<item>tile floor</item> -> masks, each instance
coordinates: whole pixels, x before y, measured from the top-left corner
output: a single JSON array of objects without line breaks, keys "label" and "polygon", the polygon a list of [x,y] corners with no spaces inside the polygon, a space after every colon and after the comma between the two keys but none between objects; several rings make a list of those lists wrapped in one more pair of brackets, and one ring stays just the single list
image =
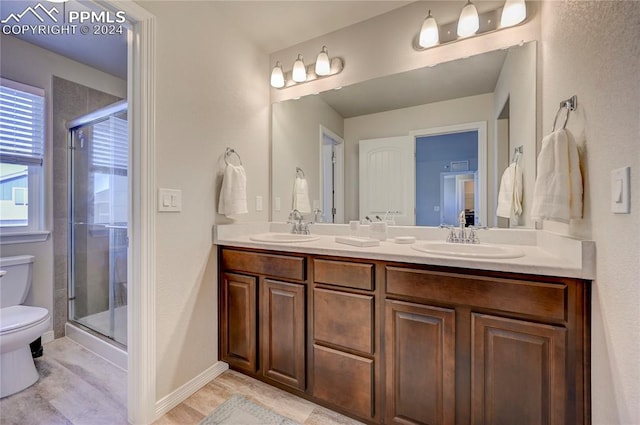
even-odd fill
[{"label": "tile floor", "polygon": [[[80,346],[68,338],[60,338],[44,346],[45,355],[36,360],[36,366],[41,376],[40,380],[31,387],[17,394],[0,399],[0,425],[127,425],[126,372]],[[236,392],[282,415],[290,418],[304,425],[356,425],[361,423],[261,382],[232,371],[228,371],[209,383],[178,406],[156,421],[153,425],[195,425]]]},{"label": "tile floor", "polygon": [[89,425],[114,425],[127,424],[127,376],[126,372],[87,350],[65,337],[44,345],[44,356],[35,360],[41,379],[32,386],[14,395],[0,399],[0,425],[56,425],[60,424]]}]

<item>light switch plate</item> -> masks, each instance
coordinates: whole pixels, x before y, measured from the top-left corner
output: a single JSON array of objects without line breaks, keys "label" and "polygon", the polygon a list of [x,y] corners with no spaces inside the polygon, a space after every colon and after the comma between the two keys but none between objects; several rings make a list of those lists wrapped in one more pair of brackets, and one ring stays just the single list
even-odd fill
[{"label": "light switch plate", "polygon": [[617,169],[611,171],[611,212],[618,214],[626,214],[630,213],[630,168],[629,166]]},{"label": "light switch plate", "polygon": [[259,211],[263,211],[263,197],[258,195],[257,197],[256,195],[256,211],[261,212]]},{"label": "light switch plate", "polygon": [[182,209],[182,194],[181,190],[173,189],[169,189],[160,188],[158,191],[158,212],[180,212]]}]

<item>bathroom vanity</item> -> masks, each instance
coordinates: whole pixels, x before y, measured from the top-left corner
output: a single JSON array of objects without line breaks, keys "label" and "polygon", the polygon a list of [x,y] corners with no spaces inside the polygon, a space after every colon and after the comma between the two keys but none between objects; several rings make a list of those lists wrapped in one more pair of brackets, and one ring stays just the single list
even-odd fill
[{"label": "bathroom vanity", "polygon": [[[279,244],[252,243],[246,236],[218,235],[220,358],[237,370],[370,424],[581,424],[590,422],[589,319],[590,281],[585,270],[539,265],[535,274],[532,262],[552,263],[551,259],[535,260],[538,248],[524,247],[527,259],[491,261],[430,256],[388,241],[375,248],[342,247],[329,235],[311,243]],[[406,248],[406,256],[397,253]]]}]

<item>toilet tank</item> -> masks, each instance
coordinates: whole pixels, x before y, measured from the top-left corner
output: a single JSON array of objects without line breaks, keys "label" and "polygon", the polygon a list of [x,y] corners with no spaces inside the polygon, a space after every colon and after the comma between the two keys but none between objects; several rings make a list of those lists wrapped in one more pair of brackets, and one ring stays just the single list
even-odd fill
[{"label": "toilet tank", "polygon": [[6,274],[0,278],[0,308],[16,305],[23,304],[31,287],[32,277],[32,265],[35,257],[28,255],[21,256],[0,257],[0,270],[6,271]]}]

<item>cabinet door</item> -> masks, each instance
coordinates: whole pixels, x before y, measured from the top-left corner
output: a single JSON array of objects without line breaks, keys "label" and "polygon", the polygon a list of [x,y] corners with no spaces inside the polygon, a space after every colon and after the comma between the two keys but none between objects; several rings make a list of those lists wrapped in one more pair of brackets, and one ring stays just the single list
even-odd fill
[{"label": "cabinet door", "polygon": [[221,319],[222,339],[221,343],[222,359],[236,368],[252,373],[256,372],[257,362],[256,350],[257,342],[257,278],[233,273],[222,273],[221,300]]},{"label": "cabinet door", "polygon": [[262,286],[261,314],[262,338],[261,342],[264,376],[301,390],[305,389],[306,360],[305,351],[305,286],[300,284],[286,283],[265,279]]},{"label": "cabinet door", "polygon": [[480,314],[472,314],[472,424],[560,425],[565,423],[566,400],[566,375],[565,370],[566,348],[566,329],[559,327]]},{"label": "cabinet door", "polygon": [[387,407],[386,422],[390,424],[453,424],[455,417],[455,310],[440,308],[395,301],[386,301],[386,365],[387,369],[386,396]]},{"label": "cabinet door", "polygon": [[374,360],[314,344],[313,389],[313,396],[332,404],[360,417],[370,420],[376,415],[374,408],[374,385],[375,379]]}]

